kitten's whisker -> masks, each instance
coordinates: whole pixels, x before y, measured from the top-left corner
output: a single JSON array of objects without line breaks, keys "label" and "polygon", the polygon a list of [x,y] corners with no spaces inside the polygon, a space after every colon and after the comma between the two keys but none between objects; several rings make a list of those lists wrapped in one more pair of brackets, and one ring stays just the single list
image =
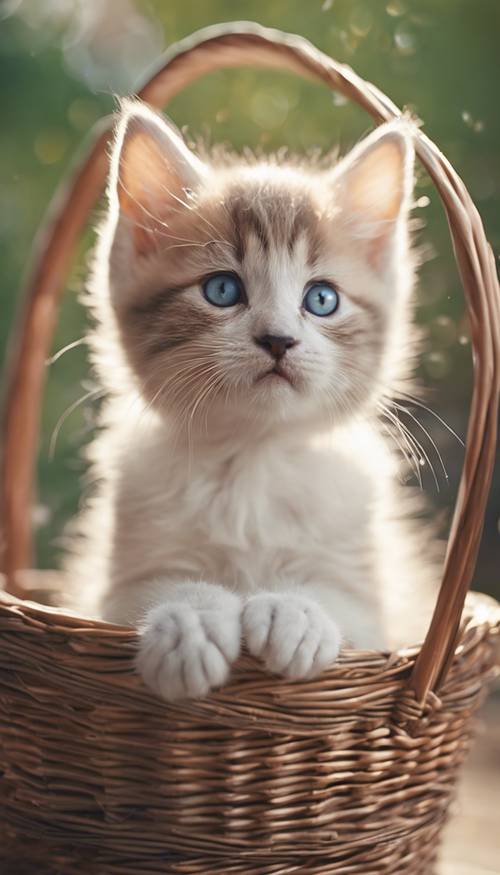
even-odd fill
[{"label": "kitten's whisker", "polygon": [[[195,204],[189,204],[173,192],[166,186],[162,184],[161,188],[168,196],[182,206],[183,210],[169,210],[174,215],[179,215],[185,210],[191,212],[195,209]],[[148,211],[143,204],[138,203],[136,199],[132,198],[135,203],[157,224],[161,225],[162,227],[169,228],[168,223],[164,222],[158,217]],[[209,229],[217,234],[219,233],[219,229],[203,215],[199,212],[197,212],[197,219],[205,223]],[[234,244],[233,244],[228,241],[223,241],[228,245],[235,249]],[[131,193],[123,186],[129,197]]]},{"label": "kitten's whisker", "polygon": [[179,243],[173,244],[167,247],[162,248],[161,252],[165,252],[180,248],[199,248],[203,249],[211,245],[217,244],[218,245],[231,245],[226,243],[222,240],[208,240],[202,243],[198,242],[190,242]]},{"label": "kitten's whisker", "polygon": [[[435,418],[459,443],[462,447],[466,447],[464,441],[450,425],[438,414],[434,410],[417,399],[408,393],[399,392],[399,393],[403,398],[405,397],[413,404],[424,410]],[[394,400],[393,403],[397,403]]]},{"label": "kitten's whisker", "polygon": [[[128,188],[124,183],[120,175],[119,177],[118,184],[128,196],[133,203],[149,218],[157,225],[167,228],[169,227],[167,223],[161,220],[147,209],[147,207],[134,196],[132,194]],[[136,222],[133,224],[145,230],[151,230],[150,226],[143,226]]]},{"label": "kitten's whisker", "polygon": [[425,435],[435,451],[439,460],[444,476],[447,481],[450,480],[440,452],[434,440],[422,423],[406,408],[394,402],[393,402],[398,410],[405,413],[415,422]]},{"label": "kitten's whisker", "polygon": [[204,402],[206,402],[212,393],[213,390],[223,383],[223,376],[218,368],[215,368],[212,374],[207,381],[204,387],[203,386],[191,410],[188,425],[189,429],[191,430],[198,407],[202,406]]},{"label": "kitten's whisker", "polygon": [[[182,206],[183,210],[187,210],[192,213],[195,208],[195,204],[191,204],[185,201],[169,189],[166,185],[162,184],[161,186],[161,190],[167,193],[169,197]],[[197,212],[197,219],[203,221],[209,229],[218,233],[218,228],[199,212]],[[174,214],[183,212],[178,210],[176,211],[172,211]]]},{"label": "kitten's whisker", "polygon": [[[172,236],[169,232],[170,224],[148,210],[144,203],[137,200],[131,193],[120,177],[119,183],[125,192],[141,211],[153,222],[155,227],[165,228],[167,231],[160,236],[170,237]],[[186,209],[192,211],[193,207],[183,201],[165,186],[162,186],[163,190],[172,198],[178,202]],[[217,234],[219,230],[203,216],[198,213],[197,218],[205,222],[209,228]],[[151,231],[151,227],[147,225],[135,221],[133,226],[146,231]],[[215,240],[216,242],[235,247],[228,240]],[[170,210],[174,215],[182,212],[178,210]]]},{"label": "kitten's whisker", "polygon": [[[224,376],[221,374],[216,378],[212,385],[215,396],[219,390],[223,388],[226,382]],[[204,422],[205,430],[205,434],[208,435],[208,418],[209,410],[208,399],[208,395],[205,401],[205,418]]]},{"label": "kitten's whisker", "polygon": [[[193,206],[185,201],[169,189],[166,185],[162,183],[159,187],[161,191],[166,193],[169,197],[181,205],[185,209],[192,212]],[[176,212],[181,212],[180,210]]]},{"label": "kitten's whisker", "polygon": [[[165,380],[160,386],[151,399],[146,400],[141,411],[141,418],[153,409],[155,403],[168,387],[169,383],[173,384],[172,388],[178,388],[179,392],[191,382],[189,379],[184,382],[183,378],[186,373],[189,378],[190,373],[194,371],[194,376],[197,376],[199,369],[199,363],[189,362],[185,362],[182,368],[182,361],[177,368],[173,376],[169,374]],[[144,386],[146,390],[154,378],[156,380],[157,375],[153,374],[145,381]]]},{"label": "kitten's whisker", "polygon": [[50,366],[59,360],[65,353],[86,343],[87,341],[87,337],[83,337],[79,339],[71,342],[59,350],[45,361],[46,366]]},{"label": "kitten's whisker", "polygon": [[[226,239],[218,237],[211,238],[201,242],[187,238],[182,238],[171,233],[169,225],[153,215],[140,203],[141,208],[155,223],[155,230],[156,236],[168,240],[176,240],[180,243],[162,247],[161,251],[166,252],[178,248],[206,248],[207,246],[214,245],[235,249],[235,245]],[[132,224],[133,227],[151,233],[152,227],[136,220]],[[214,226],[213,230],[217,233],[217,230]]]},{"label": "kitten's whisker", "polygon": [[62,427],[71,414],[82,404],[92,398],[97,398],[106,394],[106,390],[99,387],[86,393],[70,405],[62,414],[56,424],[52,433],[49,443],[48,455],[49,461],[53,462],[58,437]]},{"label": "kitten's whisker", "polygon": [[[169,388],[169,382],[171,382],[171,390],[177,389],[178,391],[174,391],[164,397],[164,401],[173,402],[180,392],[185,392],[188,387],[200,377],[200,363],[193,363],[183,368],[177,369],[176,373],[168,377],[160,387],[151,400],[149,406],[153,406],[160,396],[164,394],[166,389]],[[209,368],[204,367],[201,374],[209,373],[218,366],[213,364]]]},{"label": "kitten's whisker", "polygon": [[[189,420],[189,427],[191,427],[196,411],[198,407],[212,387],[212,383],[208,382],[205,386],[200,392],[191,410]],[[216,367],[213,369],[216,370]],[[217,379],[217,377],[214,378]]]},{"label": "kitten's whisker", "polygon": [[[401,428],[411,441],[416,449],[418,454],[417,458],[420,466],[422,466],[426,463],[431,471],[435,484],[438,493],[440,490],[439,482],[433,465],[427,452],[420,441],[416,437],[401,420],[397,416],[399,423],[400,421]],[[419,480],[421,480],[420,473],[419,475]]]},{"label": "kitten's whisker", "polygon": [[[187,247],[197,247],[204,248],[210,245],[216,245],[234,248],[233,244],[223,238],[212,238],[202,242],[180,237],[171,233],[167,224],[161,222],[159,219],[155,222],[167,230],[159,230],[156,227],[156,235],[166,240],[174,240],[179,241]],[[151,227],[135,220],[131,225],[135,228],[149,232],[151,231]],[[163,247],[161,251],[166,252],[176,248],[182,248],[175,243],[170,246]]]},{"label": "kitten's whisker", "polygon": [[[208,368],[204,368],[201,374],[198,367],[194,368],[188,372],[188,376],[186,380],[183,376],[182,379],[174,378],[170,387],[164,386],[169,390],[164,396],[164,403],[175,404],[177,399],[181,394],[185,396],[193,383],[199,381],[200,377],[210,375],[218,370],[218,366],[214,364]],[[180,412],[181,418],[185,418],[189,409],[189,398],[187,398],[184,407]]]},{"label": "kitten's whisker", "polygon": [[[195,204],[190,204],[184,201],[173,193],[169,191],[166,186],[162,186],[163,190],[167,192],[167,194],[179,203],[183,208],[193,212],[195,208]],[[217,234],[219,231],[214,224],[199,212],[197,212],[197,219],[199,219],[205,223],[209,229],[213,231]]]},{"label": "kitten's whisker", "polygon": [[[420,475],[420,468],[418,464],[420,458],[420,454],[416,446],[416,442],[413,436],[404,426],[396,412],[392,410],[381,401],[379,405],[380,412],[389,422],[395,429],[395,431],[390,428],[386,425],[386,429],[391,436],[395,441],[405,459],[414,463],[417,461],[417,467],[414,473]],[[398,434],[404,442],[406,449],[402,448],[397,439]]]},{"label": "kitten's whisker", "polygon": [[[411,464],[413,471],[417,479],[421,490],[423,487],[420,465],[421,454],[418,451],[418,443],[411,433],[404,425],[396,414],[381,403],[381,412],[395,428],[395,432],[387,427],[388,432],[405,459]],[[398,433],[406,445],[406,450],[402,447],[397,438]]]}]

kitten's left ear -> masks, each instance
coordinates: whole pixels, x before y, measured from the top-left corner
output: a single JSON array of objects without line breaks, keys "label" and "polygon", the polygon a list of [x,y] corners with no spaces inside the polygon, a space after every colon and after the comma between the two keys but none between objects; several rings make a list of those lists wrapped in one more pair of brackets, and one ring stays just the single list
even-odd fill
[{"label": "kitten's left ear", "polygon": [[383,269],[394,247],[398,225],[406,218],[411,202],[413,187],[414,150],[411,135],[411,128],[408,122],[399,120],[382,125],[353,149],[349,154],[334,170],[331,177],[334,187],[335,201],[347,223],[350,231],[364,249],[367,258],[374,268]]},{"label": "kitten's left ear", "polygon": [[184,142],[178,130],[145,105],[137,101],[124,101],[122,114],[118,123],[116,141],[111,161],[110,194],[111,201],[117,203],[121,217],[125,217],[130,229],[136,250],[140,254],[147,254],[154,245],[157,232],[168,225],[169,214],[185,205],[190,192],[197,190],[206,175],[205,165],[194,155]]}]

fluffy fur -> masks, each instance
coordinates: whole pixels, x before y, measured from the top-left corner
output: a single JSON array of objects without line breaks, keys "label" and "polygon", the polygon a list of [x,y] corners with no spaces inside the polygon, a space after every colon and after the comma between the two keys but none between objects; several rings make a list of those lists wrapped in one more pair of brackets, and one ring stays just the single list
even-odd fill
[{"label": "fluffy fur", "polygon": [[[137,664],[146,682],[167,699],[202,696],[226,681],[242,641],[270,670],[293,679],[313,676],[333,662],[342,642],[365,648],[408,642],[418,631],[402,624],[398,602],[407,618],[422,615],[429,568],[423,566],[422,540],[403,518],[403,491],[397,482],[396,463],[377,426],[378,405],[408,373],[409,304],[414,272],[407,231],[413,184],[413,153],[407,121],[381,126],[331,170],[274,161],[203,163],[187,148],[176,129],[141,104],[128,103],[120,116],[111,162],[108,215],[100,235],[90,299],[98,323],[93,343],[96,366],[108,395],[100,433],[90,452],[98,485],[79,523],[80,535],[71,563],[80,608],[109,620],[140,626],[141,636]],[[239,275],[245,298],[233,307],[214,307],[202,294],[204,278],[219,270]],[[314,280],[328,281],[338,290],[340,305],[330,317],[315,316],[303,308],[304,291]],[[264,335],[287,336],[295,343],[278,361],[256,341]]]}]

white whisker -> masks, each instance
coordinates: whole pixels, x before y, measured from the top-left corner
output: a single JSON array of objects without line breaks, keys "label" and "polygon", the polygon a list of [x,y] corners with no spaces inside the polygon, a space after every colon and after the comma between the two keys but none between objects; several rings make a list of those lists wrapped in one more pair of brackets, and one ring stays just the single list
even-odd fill
[{"label": "white whisker", "polygon": [[82,404],[91,398],[97,398],[106,394],[104,389],[100,388],[96,388],[86,393],[70,405],[63,413],[58,420],[50,438],[48,454],[49,460],[53,462],[58,437],[62,427],[70,415]]},{"label": "white whisker", "polygon": [[86,343],[87,339],[86,336],[79,339],[68,344],[55,353],[54,355],[46,359],[45,366],[50,366],[59,360],[65,353]]}]

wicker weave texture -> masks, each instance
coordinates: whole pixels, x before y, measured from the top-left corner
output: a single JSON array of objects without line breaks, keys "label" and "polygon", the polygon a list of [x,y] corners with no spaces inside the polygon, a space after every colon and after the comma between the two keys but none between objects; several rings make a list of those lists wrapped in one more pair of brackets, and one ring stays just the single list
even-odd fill
[{"label": "wicker weave texture", "polygon": [[8,828],[18,862],[23,853],[52,862],[54,875],[131,875],[177,873],[260,873],[358,873],[364,875],[429,875],[458,769],[468,749],[475,713],[495,661],[495,635],[500,617],[498,608],[480,600],[463,636],[459,654],[439,697],[432,695],[420,710],[405,688],[417,651],[389,655],[373,652],[346,651],[333,669],[315,681],[296,684],[279,681],[260,671],[253,659],[241,658],[230,685],[204,701],[175,706],[165,705],[145,690],[132,669],[137,635],[132,631],[103,625],[97,635],[93,623],[3,597],[0,601],[0,763],[4,770],[2,823]]}]

